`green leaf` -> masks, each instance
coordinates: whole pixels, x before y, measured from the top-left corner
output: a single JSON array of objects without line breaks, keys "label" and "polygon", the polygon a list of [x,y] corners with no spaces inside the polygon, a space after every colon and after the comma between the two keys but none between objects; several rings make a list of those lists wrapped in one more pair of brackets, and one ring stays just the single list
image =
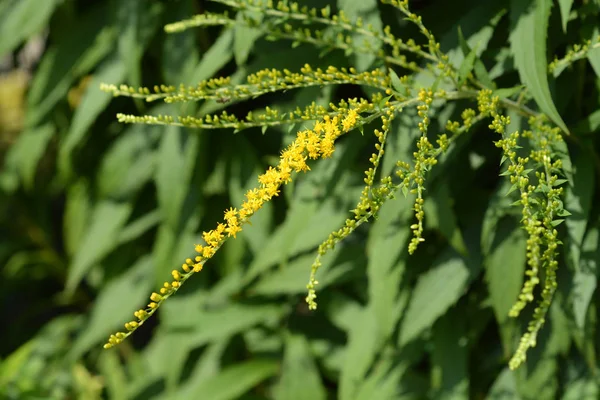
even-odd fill
[{"label": "green leaf", "polygon": [[118,29],[118,51],[119,57],[125,65],[128,84],[134,86],[140,86],[142,73],[141,68],[141,61],[144,51],[152,36],[158,28],[159,17],[162,7],[161,3],[141,0],[120,0],[113,3],[115,6],[115,23]]},{"label": "green leaf", "polygon": [[225,29],[214,43],[203,56],[200,62],[193,72],[190,80],[188,83],[192,84],[211,77],[230,61],[233,57],[233,48],[232,44],[234,39],[234,33],[232,29]]},{"label": "green leaf", "polygon": [[[165,307],[161,320],[165,327],[173,330],[194,328],[194,332],[188,337],[188,341],[196,346],[204,345],[219,338],[231,336],[246,331],[252,327],[270,320],[278,320],[286,309],[279,304],[257,305],[230,304],[225,306],[211,306],[209,310],[202,310],[194,304],[188,305],[183,305],[184,299],[172,297],[160,307]],[[208,303],[211,299],[205,295],[201,303]],[[180,312],[185,309],[185,313]]]},{"label": "green leaf", "polygon": [[[564,220],[567,228],[567,246],[566,258],[572,269],[577,271],[579,264],[582,244],[588,222],[591,207],[595,184],[594,169],[593,165],[594,161],[588,150],[589,146],[585,146],[569,158],[572,160],[572,169],[569,176],[568,185],[565,189],[564,207],[571,215]],[[558,214],[558,216],[566,216],[564,215]]]},{"label": "green leaf", "polygon": [[87,184],[84,180],[80,180],[69,186],[66,195],[66,200],[65,211],[63,221],[63,237],[66,251],[69,256],[73,256],[77,250],[89,224],[90,215],[92,206],[90,198],[89,189]]},{"label": "green leaf", "polygon": [[524,90],[525,86],[521,85],[520,85],[510,88],[503,88],[494,90],[493,93],[494,96],[498,96],[501,98],[509,98],[515,95],[515,94],[519,94]]},{"label": "green leaf", "polygon": [[32,357],[32,355],[36,350],[38,339],[34,338],[20,345],[19,348],[12,350],[12,352],[3,358],[2,362],[0,365],[0,387],[8,388],[8,384],[15,381],[18,377],[20,372],[25,368],[27,363]]},{"label": "green leaf", "polygon": [[95,208],[92,214],[90,224],[81,241],[81,243],[74,255],[73,260],[69,268],[65,291],[70,296],[84,277],[92,266],[102,260],[102,258],[115,248],[118,243],[118,234],[127,221],[132,210],[131,204],[127,203],[119,203],[107,200],[98,203]]},{"label": "green leaf", "polygon": [[237,65],[241,66],[245,64],[256,40],[264,34],[259,28],[249,27],[242,21],[247,18],[251,18],[259,22],[262,20],[262,16],[259,14],[247,12],[238,12],[236,18],[237,23],[234,26],[234,33],[233,52]]},{"label": "green leaf", "polygon": [[[98,190],[101,197],[107,197],[115,199],[129,199],[143,187],[151,178],[154,174],[157,162],[157,157],[153,147],[156,141],[149,133],[158,133],[155,127],[149,128],[143,125],[132,125],[114,142],[110,149],[105,152],[97,174]],[[126,175],[122,171],[127,171]]]},{"label": "green leaf", "polygon": [[98,361],[98,368],[104,379],[107,396],[112,399],[118,400],[127,399],[127,389],[129,382],[126,372],[117,352],[111,351],[105,351],[100,354]]},{"label": "green leaf", "polygon": [[240,399],[242,395],[264,380],[269,378],[276,374],[279,369],[279,362],[275,360],[270,360],[257,358],[250,361],[239,362],[235,365],[226,367],[217,375],[209,379],[198,382],[194,385],[187,388],[179,393],[179,398],[198,399],[204,398],[214,400],[219,400]]},{"label": "green leaf", "polygon": [[98,72],[92,79],[73,117],[71,125],[61,144],[59,154],[58,161],[59,171],[63,178],[68,178],[72,173],[72,168],[71,164],[74,150],[85,138],[86,134],[95,120],[111,100],[113,95],[102,92],[99,88],[101,83],[108,83],[119,84],[124,77],[125,73],[124,65],[117,59],[113,59],[104,63]]},{"label": "green leaf", "polygon": [[318,368],[312,356],[309,344],[303,336],[288,334],[286,337],[284,355],[280,381],[275,389],[275,394],[274,398],[278,400],[302,400],[307,399],[326,400],[326,391],[321,381]]},{"label": "green leaf", "polygon": [[[600,47],[596,47],[588,52],[587,57],[592,67],[595,72],[597,78],[600,78]],[[600,34],[600,29],[596,28],[593,33],[594,37],[598,37]]]},{"label": "green leaf", "polygon": [[123,228],[118,237],[118,243],[122,244],[136,239],[151,228],[157,225],[161,222],[162,218],[160,211],[155,209],[154,211],[149,212],[133,221],[129,224]]},{"label": "green leaf", "polygon": [[[256,284],[249,291],[253,294],[261,295],[304,294],[306,291],[306,284],[309,268],[315,258],[315,254],[309,253],[295,258],[281,268],[277,268],[262,275]],[[364,252],[360,249],[354,247],[346,249],[341,246],[338,246],[323,258],[323,264],[327,266],[323,271],[319,278],[319,289],[322,290],[332,284],[343,280],[349,276],[356,268],[356,261],[364,257]]]},{"label": "green leaf", "polygon": [[535,365],[532,371],[528,373],[526,377],[523,377],[525,371],[522,371],[521,377],[524,378],[519,380],[518,386],[521,397],[525,399],[553,399],[557,398],[558,383],[557,381],[558,367],[556,358],[546,357],[540,359]]},{"label": "green leaf", "polygon": [[571,382],[567,385],[565,385],[564,395],[561,400],[571,400],[596,399],[600,396],[600,392],[598,384],[595,378],[591,377],[584,377]]},{"label": "green leaf", "polygon": [[488,44],[492,37],[500,20],[506,13],[503,2],[480,2],[471,7],[454,22],[446,34],[440,39],[441,49],[450,49],[447,53],[452,64],[457,68],[463,63],[464,57],[471,52],[469,51],[465,54],[463,47],[460,43],[459,33],[455,26],[460,26],[470,50],[474,48],[478,58],[488,48]]},{"label": "green leaf", "polygon": [[[167,34],[162,44],[163,56],[160,58],[163,66],[164,82],[192,84],[203,79],[198,79],[194,82],[191,78],[194,71],[198,64],[200,58],[196,42],[197,30],[190,29],[173,34]],[[172,21],[183,20],[194,14],[194,4],[193,0],[185,0],[171,4],[167,7],[163,16],[164,20]],[[201,58],[205,61],[211,56],[209,54],[210,50]],[[224,55],[231,54],[231,49],[226,49],[230,51],[223,51],[223,55],[217,56],[220,58]]]},{"label": "green leaf", "polygon": [[463,309],[457,307],[450,310],[435,323],[433,330],[433,349],[431,358],[432,364],[432,388],[435,392],[435,399],[464,399],[469,397],[469,374],[468,367],[469,355],[466,337],[467,320]]},{"label": "green leaf", "polygon": [[589,306],[597,286],[597,278],[600,267],[598,264],[600,259],[600,234],[597,227],[593,227],[587,233],[582,243],[581,252],[578,266],[573,277],[573,285],[571,293],[574,317],[578,328],[583,329],[586,323],[586,318]]},{"label": "green leaf", "polygon": [[54,134],[55,130],[52,124],[48,123],[40,127],[26,130],[19,134],[16,142],[9,149],[4,167],[15,171],[20,175],[23,185],[26,190],[32,190],[35,182],[35,176],[38,165],[45,153],[47,147]]},{"label": "green leaf", "polygon": [[552,0],[533,0],[529,1],[511,0],[511,29],[510,40],[511,48],[521,81],[525,84],[540,108],[558,126],[568,135],[569,130],[559,114],[552,99],[547,77],[546,38],[550,9],[552,5]]},{"label": "green leaf", "polygon": [[520,400],[521,398],[517,389],[517,385],[515,377],[513,372],[507,367],[502,370],[502,371],[497,377],[493,384],[488,394],[487,400]]},{"label": "green leaf", "polygon": [[490,250],[485,262],[487,283],[492,307],[500,325],[507,320],[509,311],[521,290],[526,262],[526,238],[524,232],[513,218],[503,218],[494,225],[493,241],[490,245]]},{"label": "green leaf", "polygon": [[[229,190],[229,195],[233,204],[241,204],[246,200],[245,195],[247,191],[256,187],[257,177],[264,172],[264,170],[254,146],[245,136],[241,135],[236,137],[228,148],[227,157],[229,169],[229,173],[226,179]],[[252,224],[245,227],[242,236],[251,248],[252,252],[256,254],[260,253],[267,240],[272,229],[273,221],[273,204],[269,202],[262,206],[260,212],[256,213],[252,218]]]},{"label": "green leaf", "polygon": [[459,43],[461,47],[463,54],[465,57],[459,69],[459,76],[461,79],[461,84],[465,82],[470,72],[474,70],[476,76],[487,88],[493,88],[496,86],[489,76],[489,75],[485,66],[477,54],[477,47],[471,50],[471,48],[463,35],[462,30],[459,26],[458,33]]},{"label": "green leaf", "polygon": [[405,94],[406,90],[406,86],[402,83],[400,79],[394,70],[390,68],[389,70],[390,72],[391,84],[393,89],[397,92],[401,94]]},{"label": "green leaf", "polygon": [[121,325],[133,319],[132,311],[144,304],[153,283],[152,276],[152,261],[150,256],[145,256],[141,258],[122,275],[113,279],[103,288],[93,304],[93,308],[90,315],[90,320],[86,323],[85,328],[73,343],[68,355],[68,359],[75,360],[92,347],[101,345],[115,329],[119,329]]},{"label": "green leaf", "polygon": [[468,44],[465,40],[462,31],[459,26],[458,32],[459,36],[459,40],[465,57],[462,62],[460,66],[458,71],[459,79],[459,85],[462,86],[466,81],[469,75],[472,71],[477,58],[477,54],[475,50],[476,49],[470,50]]},{"label": "green leaf", "polygon": [[178,230],[183,223],[180,219],[183,212],[183,207],[196,164],[200,141],[198,135],[190,135],[187,130],[174,126],[168,126],[163,133],[158,152],[158,164],[154,175],[154,179],[156,184],[159,207],[167,224],[174,230]]},{"label": "green leaf", "polygon": [[60,2],[57,0],[46,0],[42,2],[35,0],[20,0],[18,1],[13,1],[10,8],[3,10],[4,12],[0,17],[0,56],[4,56],[14,50],[17,46],[30,37],[43,29],[53,12],[55,8]]},{"label": "green leaf", "polygon": [[[379,11],[377,0],[364,0],[360,1],[350,0],[337,0],[337,5],[339,10],[343,11],[348,18],[353,21],[358,18],[362,19],[364,26],[370,26],[375,32],[382,32],[383,25]],[[356,34],[350,34],[351,38],[362,46],[368,46],[371,52],[347,52],[346,55],[352,55],[352,65],[360,71],[368,70],[376,59],[376,53],[380,50],[382,42],[372,37]]]},{"label": "green leaf", "polygon": [[468,254],[465,242],[458,224],[456,214],[454,210],[452,197],[447,182],[442,182],[435,185],[429,197],[431,201],[426,201],[424,207],[425,216],[427,216],[425,220],[427,228],[438,229],[458,253],[464,255]]},{"label": "green leaf", "polygon": [[587,311],[597,286],[597,276],[595,270],[585,269],[578,269],[573,276],[573,286],[572,290],[573,294],[573,310],[574,318],[578,328],[583,330],[585,328]]},{"label": "green leaf", "polygon": [[408,207],[402,207],[401,203],[391,201],[384,204],[378,214],[378,219],[374,222],[369,234],[367,245],[368,259],[367,269],[369,301],[369,305],[374,313],[378,327],[377,335],[380,340],[388,339],[394,330],[400,317],[405,304],[397,304],[401,288],[400,284],[406,268],[407,258],[407,245],[410,233],[409,229],[399,229],[398,227],[408,224],[410,214]]},{"label": "green leaf", "polygon": [[[92,7],[84,14],[70,20],[69,27],[53,35],[52,41],[53,45],[46,49],[33,77],[27,99],[26,125],[31,127],[38,125],[47,114],[52,111],[56,104],[65,98],[74,81],[91,70],[114,49],[114,42],[116,38],[116,30],[108,24],[108,6],[104,3]],[[79,33],[74,35],[73,31]]]},{"label": "green leaf", "polygon": [[355,398],[356,392],[374,360],[381,343],[378,333],[377,321],[371,307],[361,309],[359,314],[353,320],[352,325],[348,333],[348,342],[345,352],[345,360],[341,372],[339,380],[339,400],[350,400]]},{"label": "green leaf", "polygon": [[418,337],[428,328],[461,297],[465,290],[469,279],[469,269],[462,258],[447,250],[439,256],[432,268],[420,276],[413,291],[410,302],[401,322],[399,343],[400,347]]},{"label": "green leaf", "polygon": [[393,400],[398,399],[399,386],[402,375],[405,373],[409,363],[407,362],[400,362],[390,357],[376,364],[373,369],[361,383],[354,398],[357,400],[369,400],[373,399],[384,400]]},{"label": "green leaf", "polygon": [[567,26],[572,6],[574,1],[572,0],[558,0],[560,10],[562,26],[563,32],[566,33],[567,31]]}]

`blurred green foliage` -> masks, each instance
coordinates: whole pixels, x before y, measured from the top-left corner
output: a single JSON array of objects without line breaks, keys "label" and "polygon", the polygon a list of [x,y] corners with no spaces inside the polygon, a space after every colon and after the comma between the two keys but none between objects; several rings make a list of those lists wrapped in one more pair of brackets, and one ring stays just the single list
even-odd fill
[{"label": "blurred green foliage", "polygon": [[[484,73],[498,89],[526,85],[534,105],[571,133],[567,140],[572,167],[564,202],[571,215],[561,227],[561,254],[557,292],[541,334],[524,367],[512,372],[506,366],[530,317],[532,306],[517,320],[506,317],[524,281],[526,236],[500,173],[500,151],[494,147],[487,124],[476,125],[432,173],[427,186],[425,244],[409,258],[411,203],[400,199],[388,202],[368,229],[360,229],[326,257],[320,278],[319,310],[309,312],[304,301],[306,281],[317,245],[342,224],[359,195],[374,137],[354,133],[342,139],[332,160],[319,161],[277,200],[264,206],[237,240],[228,242],[197,276],[160,308],[159,315],[114,350],[101,350],[106,337],[124,322],[192,251],[203,230],[211,229],[227,207],[241,203],[244,194],[296,133],[286,127],[238,132],[117,124],[115,113],[205,114],[225,108],[237,115],[270,106],[283,110],[366,94],[358,87],[305,88],[233,104],[218,102],[167,105],[115,99],[99,90],[100,83],[142,85],[192,83],[215,76],[232,76],[234,83],[262,68],[299,70],[302,65],[370,68],[376,61],[370,56],[269,40],[259,31],[240,26],[212,27],[166,35],[162,26],[208,10],[218,12],[225,6],[194,0],[5,0],[0,3],[0,216],[0,296],[0,397],[8,399],[145,399],[149,398],[218,399],[597,399],[600,395],[597,378],[599,221],[597,177],[600,118],[600,49],[594,49],[554,69],[545,85],[546,65],[518,70],[533,54],[552,58],[599,34],[600,1],[532,1],[550,12],[547,33],[526,20],[535,17],[521,0],[487,2],[424,0],[410,2],[458,68],[468,57],[475,74]],[[420,39],[417,29],[394,10],[374,0],[301,1],[305,5],[341,10],[376,27],[389,25],[404,38]],[[416,112],[405,111],[390,134],[382,169],[388,174],[396,160],[411,157],[418,132]],[[461,110],[452,102],[437,110],[431,124],[438,131]],[[523,117],[513,113],[513,129],[520,129]],[[547,35],[546,50],[539,48],[539,35]]]}]

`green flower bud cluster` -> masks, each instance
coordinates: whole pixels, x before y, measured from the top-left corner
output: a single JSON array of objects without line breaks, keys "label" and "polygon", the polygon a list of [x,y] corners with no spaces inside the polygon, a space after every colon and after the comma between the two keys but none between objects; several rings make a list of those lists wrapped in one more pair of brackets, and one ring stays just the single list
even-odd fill
[{"label": "green flower bud cluster", "polygon": [[597,36],[584,42],[583,44],[577,44],[571,47],[567,52],[564,57],[560,58],[556,57],[548,66],[548,71],[556,77],[560,75],[563,70],[575,62],[586,57],[590,51],[600,48],[600,35]]}]

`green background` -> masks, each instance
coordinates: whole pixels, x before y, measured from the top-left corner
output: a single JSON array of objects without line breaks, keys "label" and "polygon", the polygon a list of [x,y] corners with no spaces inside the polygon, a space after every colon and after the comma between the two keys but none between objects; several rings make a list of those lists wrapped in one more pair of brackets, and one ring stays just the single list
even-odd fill
[{"label": "green background", "polygon": [[[276,199],[261,209],[236,240],[229,240],[213,259],[128,340],[107,352],[101,346],[147,299],[193,251],[203,232],[213,228],[229,206],[240,207],[245,190],[256,186],[256,177],[272,163],[299,128],[200,131],[173,127],[118,124],[115,114],[205,114],[226,108],[238,116],[269,105],[283,111],[368,94],[370,89],[350,86],[300,89],[233,104],[212,102],[171,105],[116,98],[99,90],[100,83],[139,85],[193,83],[216,76],[230,76],[240,84],[248,74],[264,68],[299,70],[301,66],[356,66],[360,71],[380,66],[374,57],[282,41],[268,41],[263,33],[254,29],[213,27],[166,35],[162,26],[204,11],[224,12],[224,5],[192,0],[3,0],[0,4],[0,160],[0,397],[10,399],[180,399],[598,399],[597,356],[598,192],[596,187],[600,92],[600,49],[549,77],[549,88],[558,113],[576,140],[567,140],[574,173],[564,203],[573,216],[561,228],[559,288],[538,342],[522,369],[510,372],[506,366],[531,315],[531,306],[516,321],[506,317],[523,283],[526,234],[519,226],[520,212],[499,174],[501,156],[485,123],[475,126],[430,174],[426,187],[426,241],[415,255],[408,257],[412,202],[400,196],[386,204],[375,221],[355,233],[325,257],[318,281],[319,309],[309,312],[303,298],[316,247],[343,223],[358,200],[375,139],[376,123],[342,138],[332,159],[316,162]],[[459,42],[458,26],[499,89],[522,84],[515,64],[530,38],[516,36],[518,22],[528,11],[518,0],[490,2],[425,0],[409,2],[458,68],[464,59]],[[598,33],[599,1],[555,1],[549,19],[545,52],[549,60]],[[394,9],[372,0],[302,1],[302,4],[344,11],[378,28],[388,24],[399,37],[423,42],[417,30]],[[397,159],[410,161],[418,133],[416,111],[407,109],[397,119],[389,136],[382,171],[389,173]],[[431,129],[438,133],[470,103],[452,102],[436,109]],[[526,122],[516,113],[510,114],[516,130]]]}]

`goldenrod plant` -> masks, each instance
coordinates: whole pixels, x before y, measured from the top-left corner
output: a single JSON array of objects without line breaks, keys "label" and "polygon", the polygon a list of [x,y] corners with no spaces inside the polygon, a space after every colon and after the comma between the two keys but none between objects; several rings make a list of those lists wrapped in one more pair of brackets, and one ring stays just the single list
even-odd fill
[{"label": "goldenrod plant", "polygon": [[[44,7],[53,40],[41,60],[26,102],[22,138],[9,149],[1,179],[4,194],[64,193],[64,234],[57,246],[35,222],[22,222],[35,253],[18,252],[6,262],[15,277],[38,259],[62,279],[57,304],[89,305],[82,315],[48,326],[43,338],[77,336],[65,357],[72,366],[71,385],[51,392],[58,377],[38,386],[16,369],[0,371],[0,379],[11,395],[84,393],[147,397],[155,394],[185,398],[339,398],[343,399],[476,398],[598,398],[596,374],[597,268],[599,231],[595,179],[600,169],[595,132],[600,126],[600,54],[600,2],[545,1],[449,2],[398,0],[339,1],[235,0],[138,2],[133,0],[90,8],[80,27],[95,22],[84,42],[55,26],[76,16],[75,0]],[[10,12],[2,21],[11,21],[33,10],[33,0],[2,6]],[[13,365],[25,365],[36,346],[22,347],[8,357]],[[17,42],[1,39],[0,49],[17,53]],[[62,95],[66,99],[61,112],[52,113]],[[46,180],[43,164],[57,172]],[[101,335],[108,338],[99,352]],[[99,367],[87,367],[94,357]]]}]

